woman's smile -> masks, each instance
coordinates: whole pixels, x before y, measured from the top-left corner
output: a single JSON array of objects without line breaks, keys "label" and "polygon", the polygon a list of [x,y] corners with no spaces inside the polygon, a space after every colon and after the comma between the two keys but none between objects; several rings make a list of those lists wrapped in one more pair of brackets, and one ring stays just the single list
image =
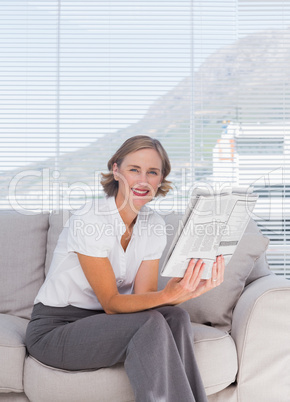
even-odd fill
[{"label": "woman's smile", "polygon": [[142,196],[146,196],[149,192],[149,190],[145,190],[134,188],[130,189],[132,190],[134,195],[144,197]]}]

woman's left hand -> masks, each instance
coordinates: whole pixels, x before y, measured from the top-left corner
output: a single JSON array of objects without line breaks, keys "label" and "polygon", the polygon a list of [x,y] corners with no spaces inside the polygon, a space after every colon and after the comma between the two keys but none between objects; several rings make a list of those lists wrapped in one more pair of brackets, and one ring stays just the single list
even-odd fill
[{"label": "woman's left hand", "polygon": [[221,255],[216,258],[216,260],[213,264],[212,271],[212,275],[210,279],[201,279],[196,289],[193,293],[193,298],[197,297],[220,285],[224,280],[224,278],[225,264],[223,255]]},{"label": "woman's left hand", "polygon": [[178,300],[178,302],[173,304],[179,304],[191,298],[195,298],[199,296],[220,285],[224,280],[224,276],[225,266],[224,257],[221,255],[216,258],[216,260],[213,264],[212,271],[212,275],[210,279],[201,279],[196,288],[192,293],[190,298],[182,299]]}]

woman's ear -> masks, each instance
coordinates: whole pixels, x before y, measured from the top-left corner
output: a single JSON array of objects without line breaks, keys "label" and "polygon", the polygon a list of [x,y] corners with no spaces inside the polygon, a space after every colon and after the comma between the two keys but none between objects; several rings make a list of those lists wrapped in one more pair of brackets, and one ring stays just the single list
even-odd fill
[{"label": "woman's ear", "polygon": [[117,163],[114,163],[112,169],[114,177],[115,180],[118,181],[118,168]]}]

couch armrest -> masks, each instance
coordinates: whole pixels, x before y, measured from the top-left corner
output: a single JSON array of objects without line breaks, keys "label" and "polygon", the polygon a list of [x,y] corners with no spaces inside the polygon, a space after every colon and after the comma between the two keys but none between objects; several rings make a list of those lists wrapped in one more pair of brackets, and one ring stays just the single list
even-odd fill
[{"label": "couch armrest", "polygon": [[248,286],[240,298],[234,311],[232,325],[232,336],[236,344],[239,363],[239,370],[237,378],[238,392],[238,400],[242,402],[255,401],[271,402],[275,401],[288,402],[290,393],[290,281],[275,275],[269,275],[255,281]]}]

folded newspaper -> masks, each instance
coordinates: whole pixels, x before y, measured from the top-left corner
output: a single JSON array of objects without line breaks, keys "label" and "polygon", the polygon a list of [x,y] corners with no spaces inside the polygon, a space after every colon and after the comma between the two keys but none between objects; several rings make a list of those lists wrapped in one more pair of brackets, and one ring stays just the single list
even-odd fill
[{"label": "folded newspaper", "polygon": [[218,255],[223,255],[225,260],[225,265],[228,264],[245,230],[259,195],[253,193],[251,188],[229,187],[217,192],[202,187],[196,189],[190,200],[185,213],[180,223],[169,250],[165,258],[161,271],[161,276],[176,277],[183,277],[189,262],[191,258],[202,259],[205,264],[205,268],[202,276],[203,280],[211,278],[212,266]]}]

